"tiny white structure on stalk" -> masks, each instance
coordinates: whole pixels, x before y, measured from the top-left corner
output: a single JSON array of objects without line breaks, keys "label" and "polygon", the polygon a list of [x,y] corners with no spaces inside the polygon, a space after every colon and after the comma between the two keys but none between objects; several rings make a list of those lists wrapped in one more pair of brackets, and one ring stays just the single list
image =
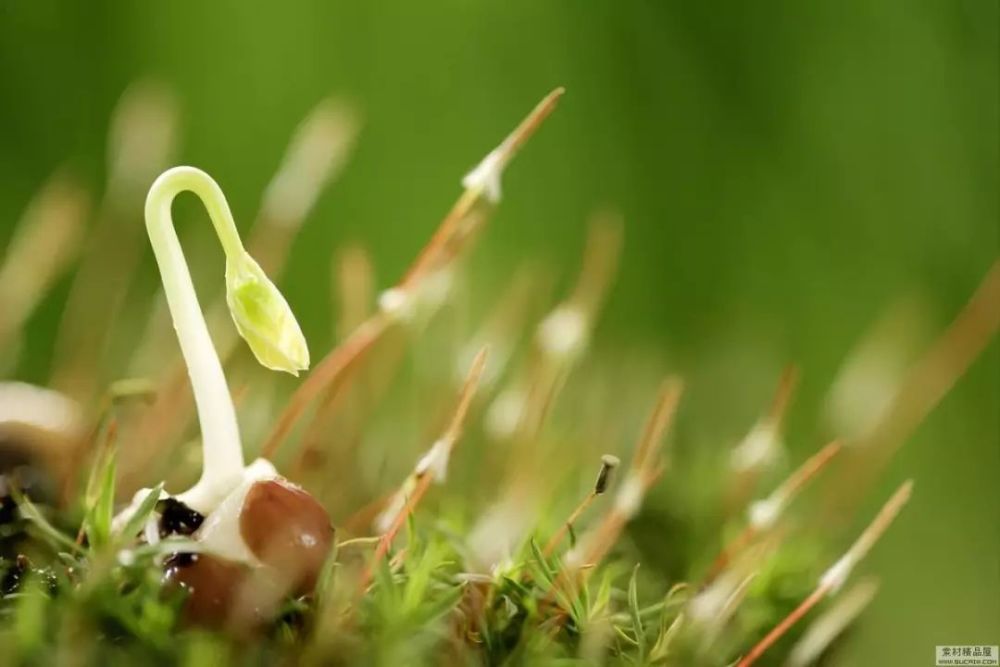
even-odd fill
[{"label": "tiny white structure on stalk", "polygon": [[484,157],[481,162],[463,177],[462,184],[466,189],[480,192],[486,199],[495,204],[501,200],[502,193],[501,184],[501,177],[506,162],[505,157],[508,152],[503,143]]},{"label": "tiny white structure on stalk", "polygon": [[587,343],[589,325],[587,317],[581,308],[571,304],[564,304],[553,310],[540,324],[537,331],[537,340],[540,348],[547,354],[560,361],[570,361],[583,350]]},{"label": "tiny white structure on stalk", "polygon": [[776,461],[781,455],[781,442],[776,426],[770,419],[759,421],[738,445],[731,452],[730,462],[733,469],[742,472],[752,471],[769,465]]},{"label": "tiny white structure on stalk", "polygon": [[645,495],[646,487],[640,475],[633,472],[626,476],[622,483],[614,500],[615,509],[623,516],[628,519],[633,518],[638,512],[641,507]]},{"label": "tiny white structure on stalk", "polygon": [[453,271],[446,266],[425,274],[410,287],[396,286],[384,290],[378,297],[378,309],[387,317],[394,321],[403,323],[422,322],[440,308],[446,301],[453,285]]}]

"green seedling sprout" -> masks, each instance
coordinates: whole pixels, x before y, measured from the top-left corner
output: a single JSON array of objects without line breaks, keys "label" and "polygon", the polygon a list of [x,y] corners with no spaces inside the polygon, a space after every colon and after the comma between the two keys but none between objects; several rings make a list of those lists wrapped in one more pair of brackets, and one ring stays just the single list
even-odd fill
[{"label": "green seedling sprout", "polygon": [[[322,192],[338,176],[350,153],[360,125],[356,113],[348,103],[328,97],[319,103],[306,117],[294,133],[278,169],[265,189],[261,204],[244,245],[268,275],[278,278],[287,263],[289,248]],[[162,456],[169,441],[176,441],[186,429],[193,415],[187,397],[189,384],[184,362],[170,351],[171,364],[163,370],[158,401],[144,416],[138,430],[146,446],[144,461],[149,464],[158,455]],[[174,343],[167,338],[169,312],[161,300],[158,306],[147,320],[140,344],[132,358],[133,373],[148,374]],[[215,298],[203,310],[218,354],[225,367],[238,345],[238,336],[226,327],[229,308],[224,298]],[[141,470],[145,467],[141,460],[129,472]]]},{"label": "green seedling sprout", "polygon": [[166,298],[191,382],[200,423],[203,445],[203,471],[198,483],[180,498],[197,511],[209,510],[242,480],[244,461],[235,411],[219,358],[211,340],[173,223],[170,206],[177,195],[186,190],[195,193],[206,207],[226,257],[226,287],[227,303],[237,329],[261,364],[268,368],[296,374],[309,367],[309,355],[305,339],[291,310],[281,294],[243,247],[224,194],[214,180],[204,172],[192,167],[177,167],[164,172],[154,183],[147,197],[145,211],[147,230],[160,272]]}]

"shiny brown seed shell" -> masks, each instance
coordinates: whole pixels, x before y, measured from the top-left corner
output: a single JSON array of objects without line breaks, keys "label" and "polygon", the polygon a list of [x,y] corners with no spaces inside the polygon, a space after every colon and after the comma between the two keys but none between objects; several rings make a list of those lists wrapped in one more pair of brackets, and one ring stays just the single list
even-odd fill
[{"label": "shiny brown seed shell", "polygon": [[254,573],[248,566],[207,554],[191,554],[183,553],[175,555],[165,562],[164,581],[167,586],[176,585],[184,589],[187,594],[182,611],[185,622],[197,626],[218,629],[233,625],[234,620],[247,629],[261,625],[266,619],[259,609],[239,609],[239,618],[234,618],[234,603],[244,585]]},{"label": "shiny brown seed shell", "polygon": [[333,545],[334,533],[329,516],[323,507],[306,491],[282,479],[259,481],[248,490],[240,516],[240,528],[241,534],[250,551],[264,564],[276,570],[293,583],[293,589],[300,593],[307,593],[313,590],[320,571]]}]

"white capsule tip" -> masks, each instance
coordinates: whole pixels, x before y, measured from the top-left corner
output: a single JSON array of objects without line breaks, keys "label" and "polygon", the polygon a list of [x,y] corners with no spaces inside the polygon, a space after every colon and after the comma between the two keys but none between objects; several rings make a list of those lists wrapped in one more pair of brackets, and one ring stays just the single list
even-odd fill
[{"label": "white capsule tip", "polygon": [[463,177],[462,184],[467,190],[477,190],[492,203],[497,204],[501,198],[501,177],[504,165],[503,158],[503,152],[499,148],[492,151],[474,168]]}]

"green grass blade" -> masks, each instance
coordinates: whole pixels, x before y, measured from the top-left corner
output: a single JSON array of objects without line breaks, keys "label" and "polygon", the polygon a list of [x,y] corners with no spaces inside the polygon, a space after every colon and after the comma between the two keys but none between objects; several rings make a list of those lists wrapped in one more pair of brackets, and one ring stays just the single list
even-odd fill
[{"label": "green grass blade", "polygon": [[17,505],[21,515],[24,519],[32,523],[41,534],[45,538],[54,546],[64,548],[76,553],[82,553],[83,549],[73,540],[53,526],[42,514],[40,510],[17,487],[11,486],[10,491]]},{"label": "green grass blade", "polygon": [[639,567],[637,563],[631,577],[628,590],[628,599],[634,635],[637,643],[638,653],[638,663],[642,665],[645,661],[645,650],[644,631],[641,612],[638,601],[637,584],[637,574]]},{"label": "green grass blade", "polygon": [[541,551],[535,539],[533,537],[529,541],[530,548],[538,569],[547,588],[551,588],[555,580],[555,574],[544,555]]},{"label": "green grass blade", "polygon": [[113,448],[109,448],[94,470],[91,478],[88,482],[84,523],[84,530],[87,535],[90,547],[94,549],[103,548],[110,540],[114,506],[116,467],[116,456]]},{"label": "green grass blade", "polygon": [[164,484],[161,482],[149,492],[140,504],[136,511],[126,524],[121,534],[122,539],[128,540],[134,537],[142,528],[158,502],[162,493]]}]

